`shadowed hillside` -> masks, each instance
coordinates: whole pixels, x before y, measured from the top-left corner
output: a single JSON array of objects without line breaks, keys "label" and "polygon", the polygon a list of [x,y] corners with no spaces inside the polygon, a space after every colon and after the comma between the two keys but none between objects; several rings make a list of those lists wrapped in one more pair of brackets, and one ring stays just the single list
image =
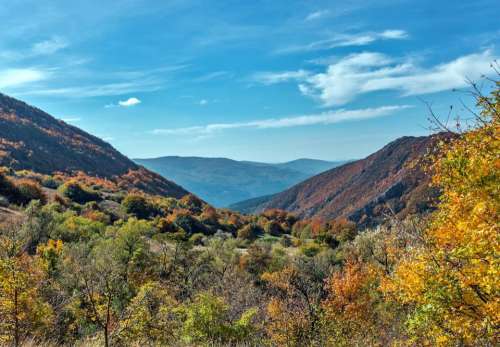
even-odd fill
[{"label": "shadowed hillside", "polygon": [[7,166],[17,170],[27,169],[42,173],[50,174],[58,171],[68,173],[81,171],[89,175],[120,181],[122,185],[139,188],[150,193],[181,197],[187,193],[183,188],[139,166],[104,141],[62,121],[56,119],[46,113],[19,100],[0,94],[0,166]]}]

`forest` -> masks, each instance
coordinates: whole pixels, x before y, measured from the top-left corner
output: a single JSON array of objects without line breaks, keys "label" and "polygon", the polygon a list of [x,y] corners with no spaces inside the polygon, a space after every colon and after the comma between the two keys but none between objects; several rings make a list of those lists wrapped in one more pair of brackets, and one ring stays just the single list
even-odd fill
[{"label": "forest", "polygon": [[[489,95],[473,91],[480,111],[459,126],[456,135],[441,143],[425,160],[426,171],[441,194],[435,210],[427,215],[408,216],[403,220],[387,217],[387,223],[366,230],[345,219],[326,220],[312,219],[300,220],[286,211],[269,210],[257,215],[246,215],[212,207],[192,194],[177,200],[146,193],[106,179],[80,174],[72,175],[57,173],[50,175],[3,167],[0,176],[0,345],[11,346],[386,346],[497,346],[500,342],[500,245],[499,241],[500,185],[500,83],[495,82]],[[447,125],[435,118],[437,125],[448,130]]]}]

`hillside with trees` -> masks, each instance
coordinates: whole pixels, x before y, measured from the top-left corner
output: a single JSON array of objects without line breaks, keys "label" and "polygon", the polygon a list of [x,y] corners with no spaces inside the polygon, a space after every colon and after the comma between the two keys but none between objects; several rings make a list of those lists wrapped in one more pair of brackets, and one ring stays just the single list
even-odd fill
[{"label": "hillside with trees", "polygon": [[13,98],[0,94],[0,166],[5,166],[17,170],[28,169],[44,174],[52,174],[58,172],[73,174],[80,171],[88,175],[96,176],[125,184],[132,187],[140,184],[139,188],[151,193],[163,194],[180,198],[188,192],[174,183],[136,164],[104,141],[79,129],[53,117],[45,112]]},{"label": "hillside with trees", "polygon": [[378,151],[364,159],[351,162],[312,177],[278,194],[249,201],[245,201],[232,205],[232,209],[249,213],[275,208],[289,211],[302,218],[318,218],[323,219],[346,218],[362,225],[377,225],[390,215],[403,219],[408,215],[428,212],[433,209],[433,204],[439,194],[438,190],[429,186],[430,179],[424,172],[426,156],[432,152],[440,141],[448,141],[452,135],[446,131],[432,136],[412,137],[402,137],[388,144]]}]

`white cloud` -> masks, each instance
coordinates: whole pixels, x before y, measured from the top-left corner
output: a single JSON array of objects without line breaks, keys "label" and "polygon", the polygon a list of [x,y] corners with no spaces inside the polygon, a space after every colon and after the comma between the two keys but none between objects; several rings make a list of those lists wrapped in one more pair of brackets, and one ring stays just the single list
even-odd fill
[{"label": "white cloud", "polygon": [[132,97],[128,99],[123,101],[119,101],[118,104],[120,106],[125,107],[129,107],[137,105],[141,103],[141,102],[138,98],[134,97]]},{"label": "white cloud", "polygon": [[343,110],[330,111],[318,114],[279,118],[273,118],[246,122],[224,123],[219,123],[197,126],[169,129],[156,129],[152,131],[153,134],[162,135],[209,135],[219,131],[244,128],[255,129],[265,129],[282,128],[304,126],[322,124],[330,124],[342,122],[375,118],[386,116],[411,107],[408,105],[394,105],[392,106],[384,106],[376,108],[371,108],[351,110]]},{"label": "white cloud", "polygon": [[131,98],[122,101],[118,101],[118,103],[114,104],[115,103],[108,104],[104,106],[105,108],[124,107],[131,107],[137,105],[141,103],[141,102],[142,101],[135,97],[131,97]]},{"label": "white cloud", "polygon": [[35,55],[49,55],[53,54],[62,49],[67,48],[68,44],[65,40],[59,37],[53,37],[53,38],[34,44],[32,48],[32,54]]},{"label": "white cloud", "polygon": [[424,68],[414,65],[410,60],[399,62],[383,54],[368,52],[350,55],[330,65],[324,73],[315,74],[303,79],[299,86],[300,91],[305,95],[316,98],[326,106],[341,105],[353,100],[359,95],[370,92],[386,90],[398,90],[405,96],[433,93],[467,86],[467,79],[477,80],[482,75],[491,72],[490,65],[496,58],[491,50],[487,50],[481,53],[466,55],[449,62],[428,68]]},{"label": "white cloud", "polygon": [[387,39],[404,39],[408,38],[408,35],[406,31],[402,30],[387,30],[379,34],[380,37]]},{"label": "white cloud", "polygon": [[306,16],[305,21],[311,21],[320,19],[325,17],[329,15],[331,11],[327,10],[321,10],[313,12]]},{"label": "white cloud", "polygon": [[261,72],[257,73],[252,76],[252,80],[263,84],[268,85],[296,80],[301,80],[309,76],[311,74],[307,71],[303,70],[296,71],[272,72]]},{"label": "white cloud", "polygon": [[61,118],[61,120],[67,123],[76,123],[82,120],[80,119],[82,118],[76,117],[67,117],[65,118]]},{"label": "white cloud", "polygon": [[408,38],[407,32],[403,30],[387,30],[380,32],[369,32],[354,34],[338,34],[330,38],[313,42],[308,44],[291,46],[281,48],[275,51],[275,53],[282,54],[313,51],[333,49],[338,47],[361,46],[367,45],[379,40],[399,40]]},{"label": "white cloud", "polygon": [[20,69],[8,69],[1,71],[0,69],[0,88],[2,89],[19,87],[23,85],[43,80],[47,78],[49,74],[45,71],[35,68],[22,68]]}]

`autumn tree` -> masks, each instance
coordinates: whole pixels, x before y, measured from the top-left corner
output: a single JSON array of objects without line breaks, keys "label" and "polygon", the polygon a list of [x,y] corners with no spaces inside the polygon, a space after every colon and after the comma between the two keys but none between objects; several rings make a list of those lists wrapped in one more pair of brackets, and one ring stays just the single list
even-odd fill
[{"label": "autumn tree", "polygon": [[317,257],[310,259],[298,259],[293,263],[278,271],[263,273],[262,278],[268,287],[270,298],[267,308],[269,319],[267,326],[268,333],[275,344],[282,346],[299,346],[322,345],[324,336],[321,324],[323,312],[321,302],[325,297],[324,282],[329,271],[330,264],[325,264]]},{"label": "autumn tree", "polygon": [[45,277],[42,264],[37,257],[32,257],[24,251],[29,237],[23,231],[22,224],[14,222],[0,227],[0,342],[19,346],[26,337],[43,337],[51,325],[52,311],[50,305],[44,301],[41,292]]},{"label": "autumn tree", "polygon": [[114,245],[110,240],[103,240],[90,250],[84,245],[76,245],[68,249],[65,261],[65,271],[66,284],[72,296],[70,304],[79,320],[101,331],[105,347],[110,346],[111,335],[117,324],[120,314],[125,309],[119,299],[127,295],[128,283],[124,283],[120,265],[113,255]]},{"label": "autumn tree", "polygon": [[500,179],[499,175],[500,161],[500,85],[498,81],[490,96],[484,96],[474,89],[480,113],[473,113],[476,125],[458,136],[450,144],[442,143],[442,154],[438,156],[432,168],[434,174],[433,183],[442,189],[441,201],[424,236],[422,246],[414,248],[399,264],[391,281],[386,284],[385,290],[406,305],[412,305],[414,309],[408,318],[408,327],[415,344],[454,346],[490,346],[498,344],[498,328],[500,324],[500,250],[498,217],[500,213]]}]

